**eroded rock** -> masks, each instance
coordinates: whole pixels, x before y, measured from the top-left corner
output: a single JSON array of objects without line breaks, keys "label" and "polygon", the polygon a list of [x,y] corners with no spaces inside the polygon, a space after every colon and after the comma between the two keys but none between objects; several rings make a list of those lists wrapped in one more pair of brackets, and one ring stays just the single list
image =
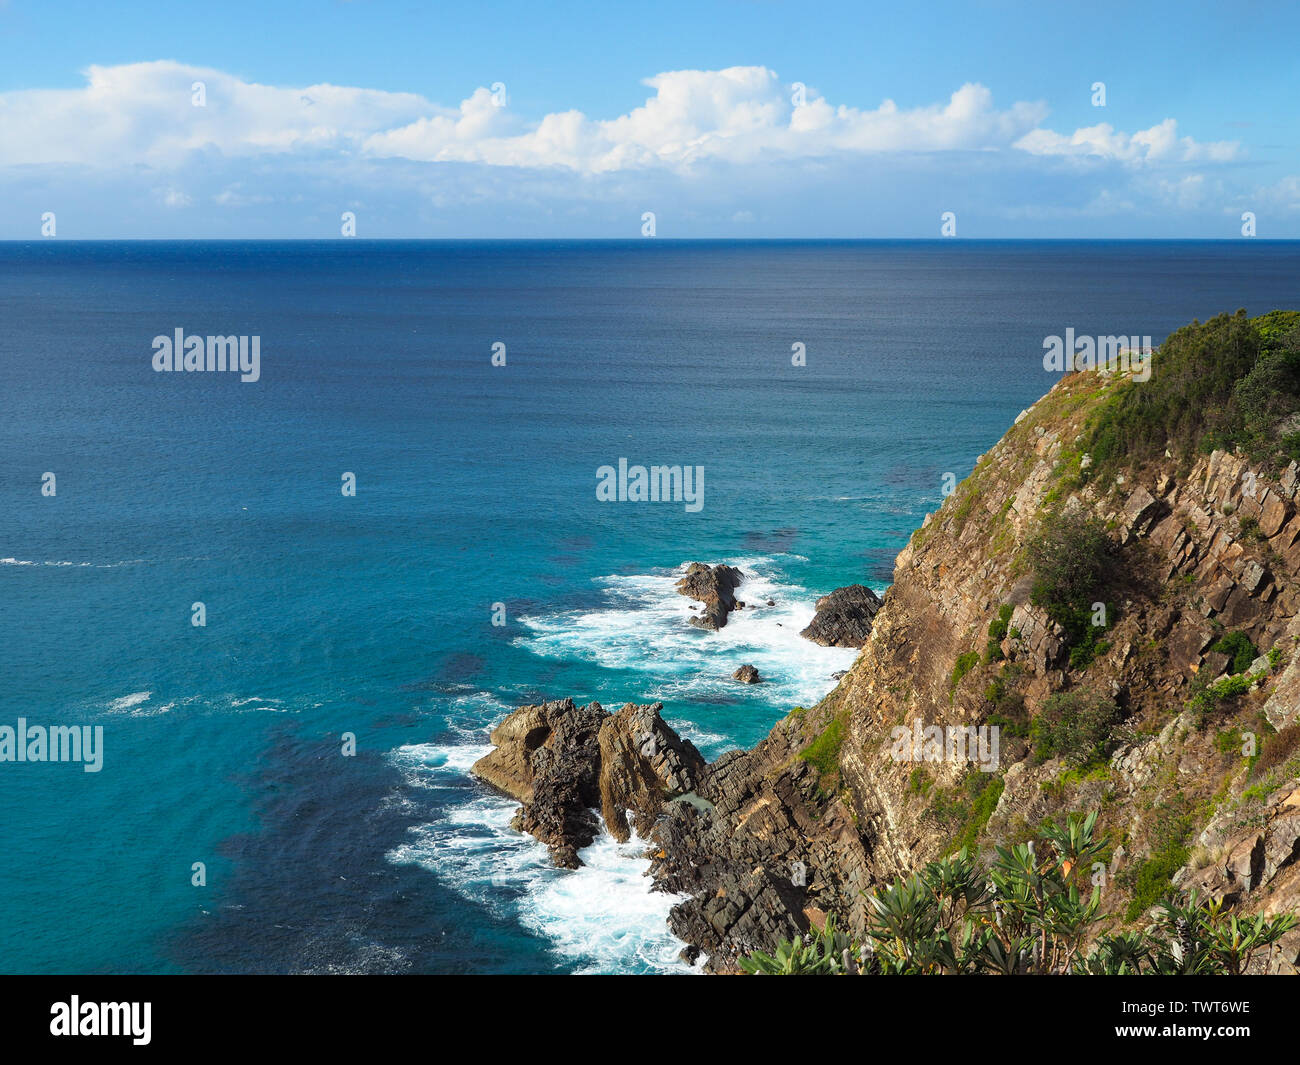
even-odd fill
[{"label": "eroded rock", "polygon": [[883,605],[883,601],[870,589],[860,584],[854,584],[836,589],[816,602],[816,615],[800,635],[823,646],[850,647],[861,648],[869,636],[873,620]]},{"label": "eroded rock", "polygon": [[490,735],[495,749],[474,764],[471,773],[522,803],[511,825],[547,844],[555,864],[571,869],[582,865],[577,852],[593,842],[601,826],[594,810],[601,809],[609,832],[622,843],[630,838],[628,812],[639,834],[647,834],[667,798],[692,791],[704,761],[694,746],[678,737],[658,716],[663,704],[627,705],[611,716],[597,701],[582,707],[567,699],[521,707],[506,718]]},{"label": "eroded rock", "polygon": [[691,563],[685,576],[676,583],[677,592],[703,603],[702,615],[689,619],[693,626],[715,631],[725,626],[729,613],[737,607],[734,591],[744,581],[744,575],[739,569],[723,564],[710,567],[706,563]]}]

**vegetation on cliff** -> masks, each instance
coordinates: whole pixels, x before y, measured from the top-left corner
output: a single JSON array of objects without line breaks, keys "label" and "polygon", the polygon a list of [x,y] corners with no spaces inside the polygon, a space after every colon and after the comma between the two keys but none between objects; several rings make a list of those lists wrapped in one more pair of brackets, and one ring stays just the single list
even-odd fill
[{"label": "vegetation on cliff", "polygon": [[[1022,416],[910,540],[865,654],[835,694],[837,721],[838,791],[880,865],[919,892],[907,869],[964,855],[993,873],[1008,854],[1083,808],[1097,810],[1096,832],[1107,848],[1108,878],[1071,971],[1238,971],[1230,958],[1176,969],[1160,930],[1165,919],[1189,922],[1213,940],[1219,928],[1300,913],[1300,671],[1289,665],[1299,644],[1300,472],[1292,461],[1300,435],[1300,313],[1276,312],[1257,318],[1228,314],[1178,330],[1154,353],[1152,377],[1098,372],[1070,374]],[[950,761],[892,767],[875,752],[890,728],[916,720],[945,727],[996,726],[1001,734],[1001,770],[985,775]],[[873,894],[859,904],[842,899],[825,908],[842,918],[834,935],[872,949]],[[1300,966],[1300,930],[1284,921],[1278,954],[1250,962],[1283,972]],[[817,938],[785,959],[810,955]]]},{"label": "vegetation on cliff", "polygon": [[1161,345],[1150,381],[1127,383],[1099,413],[1089,431],[1084,449],[1091,453],[1097,472],[1111,472],[1123,466],[1163,457],[1166,451],[1185,462],[1193,454],[1238,447],[1257,461],[1286,462],[1300,457],[1300,427],[1287,424],[1300,409],[1300,311],[1277,311],[1251,320],[1241,309],[1234,314],[1221,314],[1204,323],[1194,322],[1174,332]]},{"label": "vegetation on cliff", "polygon": [[870,895],[871,920],[859,941],[839,929],[832,915],[817,932],[781,942],[771,954],[758,950],[738,960],[741,971],[753,975],[965,975],[974,974],[1241,975],[1255,959],[1300,923],[1293,913],[1274,918],[1231,916],[1219,902],[1169,896],[1146,931],[1095,935],[1102,917],[1100,879],[1104,879],[1108,842],[1095,836],[1096,812],[1043,828],[1036,846],[997,847],[997,858],[984,871],[966,848]]},{"label": "vegetation on cliff", "polygon": [[1105,632],[1113,612],[1104,599],[1118,573],[1119,563],[1116,546],[1110,538],[1102,521],[1078,508],[1057,507],[1045,516],[1037,533],[1025,546],[1025,558],[1033,576],[1029,602],[1044,609],[1050,619],[1063,629],[1072,667],[1087,666],[1098,653],[1105,653],[1101,634]]}]

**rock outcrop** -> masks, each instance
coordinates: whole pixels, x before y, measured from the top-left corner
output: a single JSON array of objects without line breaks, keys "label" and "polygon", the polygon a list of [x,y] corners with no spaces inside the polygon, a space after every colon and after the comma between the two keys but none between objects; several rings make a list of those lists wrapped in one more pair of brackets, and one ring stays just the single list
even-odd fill
[{"label": "rock outcrop", "polygon": [[652,831],[652,874],[659,889],[691,896],[671,910],[669,925],[675,935],[708,955],[707,972],[733,971],[738,954],[771,947],[779,940],[807,930],[812,919],[828,911],[848,912],[869,882],[869,858],[848,806],[823,794],[818,770],[806,761],[789,758],[792,729],[784,722],[753,751],[731,752],[709,765],[700,778],[698,793],[703,802],[669,804]]},{"label": "rock outcrop", "polygon": [[762,678],[757,668],[750,664],[745,664],[738,668],[732,675],[733,679],[746,684],[757,684],[762,682]]},{"label": "rock outcrop", "polygon": [[686,575],[677,582],[676,589],[682,594],[703,604],[701,615],[690,619],[690,624],[708,630],[715,631],[725,626],[729,613],[738,606],[733,592],[745,579],[740,569],[723,564],[711,567],[703,563],[692,563],[688,568]]},{"label": "rock outcrop", "polygon": [[[587,826],[568,801],[578,794],[609,817],[630,809],[639,835],[648,827],[655,885],[688,896],[671,911],[670,926],[717,971],[733,971],[738,953],[775,944],[835,913],[841,927],[860,935],[868,918],[866,894],[965,844],[986,860],[994,847],[1026,842],[1044,821],[1082,810],[1100,810],[1098,829],[1112,844],[1101,900],[1111,930],[1143,926],[1160,889],[1193,887],[1249,912],[1300,912],[1300,467],[1256,469],[1240,454],[1218,451],[1181,461],[1167,457],[1100,478],[1081,448],[1087,421],[1121,384],[1117,376],[1082,371],[1067,376],[1022,416],[899,552],[889,593],[870,617],[862,653],[838,685],[817,706],[793,709],[753,750],[728,753],[706,767],[687,743],[671,772],[642,765],[628,747],[631,725],[617,725],[620,744],[606,752],[604,725],[578,716],[558,744],[565,752],[595,752],[537,760],[551,736],[525,707],[497,730],[510,747],[480,775],[519,783],[525,813],[543,794],[541,782],[561,766],[576,774],[576,784],[546,790],[542,837],[580,838]],[[1071,637],[1034,602],[1025,548],[1055,509],[1079,510],[1105,531],[1123,566],[1105,596],[1105,631],[1084,656],[1071,653]],[[1055,696],[1074,691],[1112,700],[1118,716],[1108,756],[1081,771],[1057,757],[1035,758],[1029,728]],[[958,758],[921,762],[896,760],[893,729],[997,725],[1002,735],[1000,762],[991,773]],[[699,565],[682,582],[722,604],[736,584]],[[1271,972],[1300,967],[1300,934],[1291,933],[1266,961]],[[1258,654],[1250,670],[1226,683],[1233,659],[1220,641],[1227,636]],[[605,760],[619,767],[617,787],[604,797]],[[661,733],[657,742],[675,751],[674,737]]]},{"label": "rock outcrop", "polygon": [[639,835],[648,835],[666,800],[692,791],[705,762],[691,743],[681,740],[659,717],[663,704],[627,705],[611,716],[597,701],[583,707],[567,699],[518,708],[490,733],[494,749],[473,765],[471,773],[522,803],[511,825],[546,843],[555,864],[569,869],[582,865],[578,852],[596,839],[600,825],[594,810],[600,809],[609,832],[622,843],[630,838],[629,818]]},{"label": "rock outcrop", "polygon": [[599,744],[600,727],[609,715],[598,703],[578,707],[570,698],[522,707],[510,715],[490,734],[495,749],[474,764],[471,773],[523,803],[512,824],[517,830],[528,832],[547,845],[556,864],[569,869],[582,865],[576,853],[594,840],[600,827],[593,810],[600,805]]},{"label": "rock outcrop", "polygon": [[848,647],[861,648],[869,637],[873,620],[883,605],[883,601],[870,589],[860,584],[854,584],[836,589],[816,602],[816,614],[812,621],[799,635],[823,646]]}]

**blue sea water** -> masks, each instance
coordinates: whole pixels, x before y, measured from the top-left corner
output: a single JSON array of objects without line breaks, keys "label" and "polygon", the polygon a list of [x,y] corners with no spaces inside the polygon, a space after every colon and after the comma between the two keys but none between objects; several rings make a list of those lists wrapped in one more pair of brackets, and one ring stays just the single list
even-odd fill
[{"label": "blue sea water", "polygon": [[[513,805],[466,776],[491,727],[515,705],[544,698],[663,701],[665,717],[709,756],[757,741],[789,707],[817,700],[854,655],[800,640],[816,596],[855,580],[886,588],[896,552],[940,495],[945,472],[960,476],[1053,381],[1042,368],[1043,338],[1062,333],[1163,335],[1196,316],[1300,306],[1300,248],[1269,242],[233,242],[0,244],[0,723],[102,725],[104,766],[0,763],[0,972],[684,972],[663,920],[672,899],[649,892],[638,845],[598,840],[578,872],[552,870],[540,845],[508,829]],[[152,371],[152,338],[180,327],[188,333],[260,336],[261,379]],[[673,575],[690,560],[733,562],[751,576],[740,596],[755,605],[714,636],[692,630]],[[619,462],[703,466],[705,504],[598,502],[596,469]],[[769,682],[751,689],[728,679],[741,662],[755,663]],[[206,627],[191,625],[193,603],[206,605]],[[340,492],[344,472],[356,474],[356,497]],[[791,365],[792,344],[806,345],[807,365]],[[206,886],[191,884],[194,862],[206,863]],[[342,756],[343,733],[356,735],[356,757]],[[43,473],[57,475],[55,496],[41,494]],[[490,364],[496,342],[506,345],[506,366]]]}]

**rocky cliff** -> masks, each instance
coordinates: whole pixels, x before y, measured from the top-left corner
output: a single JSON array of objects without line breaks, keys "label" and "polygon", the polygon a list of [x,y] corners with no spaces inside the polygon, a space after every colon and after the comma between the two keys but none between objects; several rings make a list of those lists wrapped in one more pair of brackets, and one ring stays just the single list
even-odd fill
[{"label": "rocky cliff", "polygon": [[[1170,450],[1099,472],[1085,447],[1098,415],[1134,384],[1120,375],[1089,371],[1068,375],[1025,413],[915,534],[896,560],[894,580],[853,668],[816,707],[792,710],[757,747],[704,764],[690,759],[671,788],[660,770],[655,800],[633,807],[650,834],[656,886],[691,896],[672,911],[671,927],[717,971],[731,970],[739,953],[774,943],[835,913],[852,933],[865,926],[866,892],[962,846],[987,854],[992,845],[1026,841],[1044,821],[1095,808],[1109,843],[1108,862],[1097,874],[1112,927],[1142,923],[1149,907],[1169,888],[1194,888],[1256,913],[1300,912],[1300,620],[1300,515],[1300,473],[1295,462],[1257,463],[1227,448],[1189,455]],[[1077,576],[1072,544],[1043,538],[1052,520],[1097,531],[1111,563],[1079,615],[1066,615],[1042,589],[1055,545],[1067,580]],[[951,741],[996,729],[997,745],[978,760]],[[1296,971],[1300,933],[1292,933],[1268,964],[1275,971]],[[587,784],[584,796],[616,818],[618,804]],[[595,773],[604,775],[612,750],[602,742]],[[903,736],[937,736],[937,744],[914,748]],[[618,757],[637,760],[625,742]]]}]

